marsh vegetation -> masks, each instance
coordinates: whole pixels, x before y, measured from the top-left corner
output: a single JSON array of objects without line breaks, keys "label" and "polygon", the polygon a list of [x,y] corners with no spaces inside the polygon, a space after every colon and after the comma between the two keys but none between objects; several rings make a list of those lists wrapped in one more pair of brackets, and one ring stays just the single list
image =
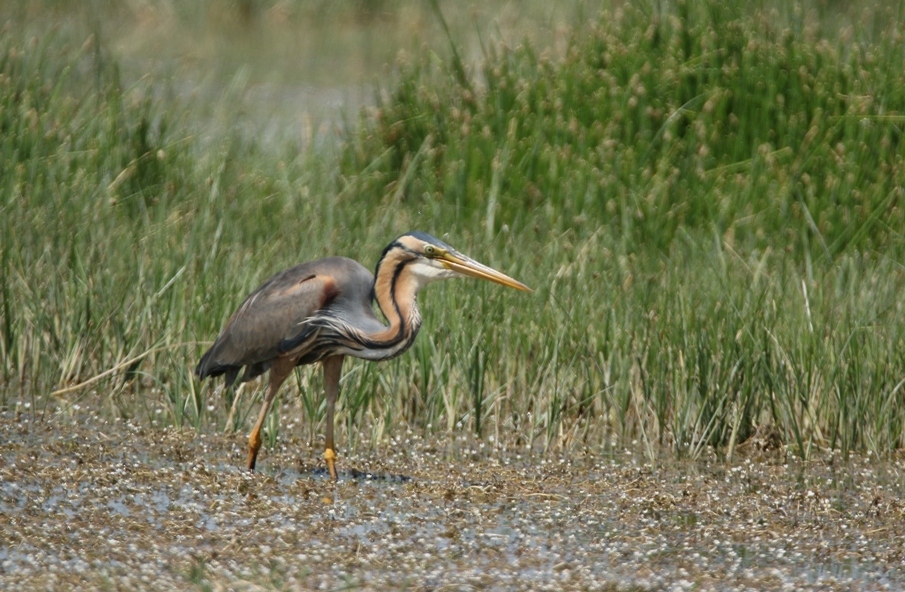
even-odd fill
[{"label": "marsh vegetation", "polygon": [[[250,426],[262,389],[248,384],[233,425],[226,425],[230,403],[191,376],[198,357],[245,295],[279,269],[324,255],[343,254],[372,267],[386,242],[409,229],[425,230],[537,289],[531,297],[461,281],[423,292],[424,330],[405,357],[379,365],[347,360],[337,421],[340,454],[365,454],[402,440],[475,438],[503,454],[525,454],[536,460],[574,454],[633,454],[649,463],[709,459],[733,464],[746,446],[761,446],[802,463],[818,458],[895,458],[905,443],[905,214],[905,60],[902,4],[878,1],[854,8],[819,3],[615,2],[530,5],[523,14],[493,3],[459,13],[442,4],[447,30],[429,4],[379,3],[211,2],[90,3],[90,12],[64,1],[4,5],[0,61],[0,412],[63,426],[92,418],[209,435]],[[296,438],[315,444],[324,418],[319,375],[302,369],[286,384],[267,428],[269,448]],[[287,45],[293,58],[274,58]]]}]

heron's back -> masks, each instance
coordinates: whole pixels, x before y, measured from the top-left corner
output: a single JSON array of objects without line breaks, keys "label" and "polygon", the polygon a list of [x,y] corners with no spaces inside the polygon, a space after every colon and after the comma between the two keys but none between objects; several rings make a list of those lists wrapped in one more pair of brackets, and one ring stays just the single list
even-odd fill
[{"label": "heron's back", "polygon": [[370,271],[354,260],[342,257],[331,257],[301,264],[278,273],[270,278],[250,294],[229,320],[216,341],[200,360],[195,372],[201,378],[226,374],[226,383],[231,384],[236,378],[240,369],[246,367],[242,380],[250,380],[267,370],[274,359],[286,350],[286,344],[296,343],[306,329],[306,321],[323,311],[349,322],[381,326],[371,307],[373,277]]}]

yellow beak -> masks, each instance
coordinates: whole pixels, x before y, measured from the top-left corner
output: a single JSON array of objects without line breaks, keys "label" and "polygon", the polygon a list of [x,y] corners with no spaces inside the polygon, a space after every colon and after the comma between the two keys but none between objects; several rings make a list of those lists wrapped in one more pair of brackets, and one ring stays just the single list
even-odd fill
[{"label": "yellow beak", "polygon": [[508,276],[459,253],[454,253],[448,252],[438,257],[446,268],[463,275],[480,279],[486,280],[512,288],[523,291],[532,292],[531,288]]}]

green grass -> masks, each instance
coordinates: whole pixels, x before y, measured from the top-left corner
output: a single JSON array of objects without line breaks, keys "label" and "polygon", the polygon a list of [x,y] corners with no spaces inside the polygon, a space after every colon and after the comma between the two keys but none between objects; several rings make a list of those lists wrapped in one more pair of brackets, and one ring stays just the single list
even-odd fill
[{"label": "green grass", "polygon": [[[350,255],[371,268],[384,244],[405,230],[425,230],[536,288],[531,296],[465,280],[430,287],[421,297],[425,326],[411,352],[389,363],[346,362],[338,440],[355,446],[415,431],[472,430],[505,445],[538,449],[636,447],[653,458],[663,452],[694,457],[713,450],[728,455],[759,431],[775,430],[793,453],[806,457],[815,447],[883,454],[905,446],[905,368],[903,219],[905,95],[902,12],[896,3],[872,5],[851,15],[821,11],[809,3],[716,8],[721,3],[685,2],[671,12],[654,3],[610,8],[575,32],[562,53],[486,43],[480,69],[432,54],[406,62],[346,135],[317,151],[300,151],[298,140],[262,142],[238,129],[204,130],[195,115],[204,108],[148,82],[126,87],[103,45],[63,43],[53,32],[27,39],[8,28],[0,43],[0,408],[61,417],[91,409],[103,417],[138,417],[153,425],[191,425],[201,429],[224,429],[230,406],[190,375],[195,362],[243,297],[269,275],[294,263],[330,254]],[[319,373],[301,372],[280,398],[317,427],[323,418]],[[253,396],[240,398],[239,428],[254,419]],[[114,369],[88,386],[61,392]]]}]

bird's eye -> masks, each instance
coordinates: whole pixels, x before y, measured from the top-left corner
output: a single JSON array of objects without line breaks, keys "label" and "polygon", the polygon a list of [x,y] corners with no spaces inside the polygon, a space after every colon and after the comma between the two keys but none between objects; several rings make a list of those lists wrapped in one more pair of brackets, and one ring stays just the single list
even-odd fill
[{"label": "bird's eye", "polygon": [[435,248],[431,245],[427,244],[429,245],[425,245],[424,251],[427,256],[433,256],[435,253]]}]

